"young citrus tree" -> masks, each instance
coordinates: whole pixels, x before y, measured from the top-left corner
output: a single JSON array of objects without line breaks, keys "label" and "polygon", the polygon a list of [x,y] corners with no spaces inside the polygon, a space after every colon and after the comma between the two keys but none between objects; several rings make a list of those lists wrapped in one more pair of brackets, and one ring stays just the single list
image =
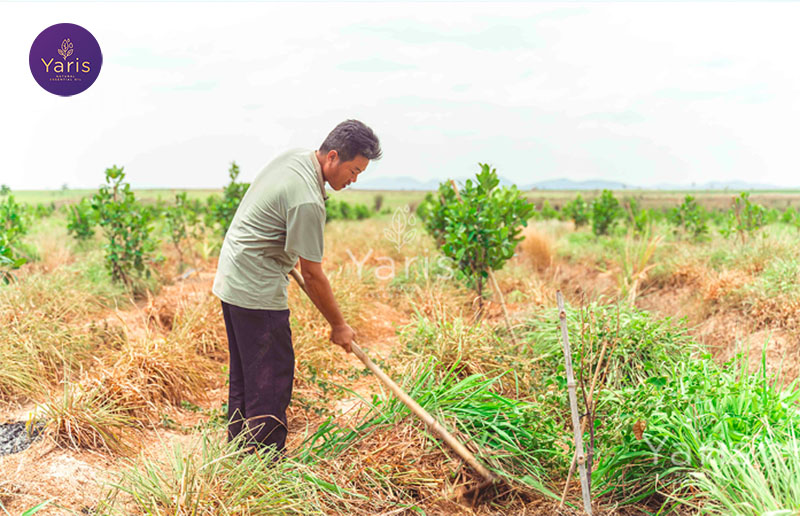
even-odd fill
[{"label": "young citrus tree", "polygon": [[175,248],[179,257],[179,270],[182,270],[184,265],[184,256],[182,246],[183,241],[192,238],[197,238],[199,219],[198,214],[193,205],[189,200],[186,191],[175,195],[175,204],[164,208],[163,213],[166,223],[166,229]]},{"label": "young citrus tree", "polygon": [[610,190],[603,190],[600,196],[593,201],[591,206],[592,218],[592,228],[595,235],[607,235],[617,219],[621,217],[623,212],[618,201]]},{"label": "young citrus tree", "polygon": [[68,206],[67,225],[67,232],[80,241],[85,241],[91,238],[94,234],[94,227],[96,223],[96,213],[92,206],[91,202],[84,198],[79,202]]},{"label": "young citrus tree", "polygon": [[105,264],[113,280],[132,286],[134,278],[143,276],[150,277],[151,272],[148,265],[157,244],[151,235],[153,229],[152,212],[137,202],[129,184],[123,182],[125,175],[122,168],[114,166],[105,170],[106,182],[92,198],[92,207],[96,211],[98,223],[101,227],[106,238],[105,251]]},{"label": "young citrus tree", "polygon": [[[0,278],[6,284],[13,278],[11,271],[18,268],[26,262],[25,258],[19,255],[17,248],[20,239],[27,231],[27,226],[24,207],[16,202],[13,195],[7,195],[0,203]],[[10,189],[3,194],[10,193]]]},{"label": "young citrus tree", "polygon": [[676,226],[676,231],[681,230],[688,235],[698,241],[707,239],[709,231],[707,220],[708,220],[708,213],[697,201],[692,195],[686,195],[682,204],[670,210],[668,217],[669,221]]},{"label": "young citrus tree", "polygon": [[230,181],[224,188],[221,200],[215,196],[208,199],[208,208],[209,210],[206,225],[210,227],[214,225],[214,223],[218,224],[220,234],[224,237],[231,224],[237,209],[250,184],[236,181],[241,171],[235,161],[231,163],[228,173]]},{"label": "young citrus tree", "polygon": [[499,180],[496,171],[487,164],[479,164],[481,168],[474,181],[468,178],[463,189],[458,193],[452,180],[441,183],[438,192],[438,199],[430,196],[418,211],[423,219],[427,230],[434,238],[444,254],[455,262],[469,283],[478,293],[481,307],[484,284],[491,270],[500,270],[507,260],[513,256],[517,243],[522,240],[520,233],[534,211],[534,205],[526,200],[515,186],[498,188]]},{"label": "young citrus tree", "polygon": [[565,218],[573,220],[576,228],[578,228],[588,223],[590,219],[590,211],[589,206],[579,193],[576,198],[566,204],[562,212]]},{"label": "young citrus tree", "polygon": [[747,192],[743,192],[737,197],[733,197],[731,210],[730,208],[725,224],[720,230],[724,237],[728,238],[733,235],[738,235],[742,243],[745,243],[748,235],[751,235],[761,228],[765,224],[766,214],[767,210],[762,206],[750,200],[750,194]]}]

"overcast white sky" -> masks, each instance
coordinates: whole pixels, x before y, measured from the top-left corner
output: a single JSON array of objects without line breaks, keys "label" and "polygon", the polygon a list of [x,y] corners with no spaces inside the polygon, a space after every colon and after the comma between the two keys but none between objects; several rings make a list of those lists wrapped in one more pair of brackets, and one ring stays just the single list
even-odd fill
[{"label": "overcast white sky", "polygon": [[[585,4],[342,3],[338,4],[121,3],[5,4],[0,4],[0,44],[3,50],[0,138],[0,182],[19,189],[98,186],[108,165],[122,165],[136,187],[222,187],[228,166],[235,159],[247,181],[277,153],[291,147],[316,148],[332,127],[345,118],[358,118],[372,127],[381,139],[385,158],[371,164],[364,176],[411,176],[421,180],[474,174],[478,161],[492,163],[503,176],[520,183],[559,178],[612,180],[641,185],[739,180],[800,187],[800,68],[798,64],[800,4],[593,3]],[[105,59],[97,82],[85,92],[65,99],[46,92],[37,85],[29,71],[28,54],[33,40],[45,27],[62,22],[77,23],[95,34]]]}]

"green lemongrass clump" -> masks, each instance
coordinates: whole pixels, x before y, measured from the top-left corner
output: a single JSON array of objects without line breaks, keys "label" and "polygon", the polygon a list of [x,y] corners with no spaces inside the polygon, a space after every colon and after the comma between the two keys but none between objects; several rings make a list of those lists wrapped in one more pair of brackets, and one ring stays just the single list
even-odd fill
[{"label": "green lemongrass clump", "polygon": [[[480,322],[473,324],[461,317],[452,315],[443,311],[428,317],[415,308],[415,319],[403,328],[401,336],[406,345],[406,350],[414,357],[433,357],[438,363],[438,367],[447,369],[452,367],[461,379],[474,374],[494,375],[503,392],[518,398],[520,394],[529,392],[530,382],[532,378],[532,361],[518,350],[510,340],[501,339],[490,325]],[[501,375],[509,369],[513,369],[518,375]]]},{"label": "green lemongrass clump", "polygon": [[[560,447],[553,447],[550,433],[541,431],[543,422],[537,405],[504,397],[492,391],[500,378],[476,374],[463,379],[458,376],[459,364],[455,363],[443,370],[437,369],[438,363],[429,359],[410,374],[404,375],[403,389],[439,421],[461,438],[490,469],[513,485],[555,496],[547,484],[543,462],[550,460],[550,455],[560,451]],[[376,397],[372,400],[371,409],[349,428],[344,428],[333,423],[330,419],[307,439],[299,455],[300,459],[307,462],[338,456],[379,432],[392,428],[399,433],[404,423],[413,425],[420,430],[425,426],[410,415],[409,409],[394,397],[383,399]],[[426,432],[436,447],[444,449],[437,439]]]},{"label": "green lemongrass clump", "polygon": [[595,476],[598,493],[611,495],[621,504],[633,504],[657,494],[681,492],[686,488],[687,474],[707,470],[719,454],[772,435],[777,442],[787,442],[800,427],[800,390],[796,381],[782,390],[766,372],[765,360],[757,373],[750,373],[746,358],[741,355],[732,363],[718,367],[708,355],[676,364],[669,376],[654,377],[643,383],[603,397],[598,406],[598,412],[612,412],[615,407],[625,413],[615,421],[620,438],[616,444],[601,451]]},{"label": "green lemongrass clump", "polygon": [[[579,377],[584,374],[588,383],[596,369],[604,346],[605,350],[600,370],[602,377],[598,379],[598,385],[611,389],[620,389],[627,386],[637,385],[651,377],[665,375],[677,364],[684,361],[699,348],[688,335],[684,326],[677,324],[670,318],[659,319],[642,310],[620,306],[602,305],[595,302],[582,309],[566,306],[567,322],[576,372]],[[554,308],[530,318],[523,339],[530,344],[529,352],[536,357],[545,372],[563,369],[563,354],[560,334],[557,330],[558,311]]]},{"label": "green lemongrass clump", "polygon": [[722,447],[705,464],[702,472],[692,473],[689,484],[705,494],[708,501],[702,507],[702,513],[718,516],[736,515],[741,516],[790,516],[800,513],[800,443],[793,432],[787,438],[774,435],[760,436],[737,448]]},{"label": "green lemongrass clump", "polygon": [[251,453],[240,437],[229,443],[217,432],[205,430],[191,446],[186,447],[176,441],[160,460],[143,455],[109,485],[110,489],[98,509],[100,514],[112,515],[127,515],[133,512],[155,516],[185,514],[214,516],[237,515],[294,514],[325,514],[326,504],[346,502],[347,498],[359,496],[343,490],[313,473],[309,467],[289,459],[274,461],[274,451],[268,451]]}]

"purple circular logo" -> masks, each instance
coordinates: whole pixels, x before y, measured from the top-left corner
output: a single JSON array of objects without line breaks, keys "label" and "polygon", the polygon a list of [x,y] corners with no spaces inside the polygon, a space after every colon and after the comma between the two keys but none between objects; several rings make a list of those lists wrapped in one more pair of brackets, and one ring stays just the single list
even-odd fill
[{"label": "purple circular logo", "polygon": [[71,96],[82,92],[89,88],[98,77],[102,64],[102,55],[98,42],[90,32],[79,25],[68,23],[60,23],[47,28],[38,35],[32,44],[29,56],[29,63],[33,77],[41,87],[51,93],[62,96]]}]

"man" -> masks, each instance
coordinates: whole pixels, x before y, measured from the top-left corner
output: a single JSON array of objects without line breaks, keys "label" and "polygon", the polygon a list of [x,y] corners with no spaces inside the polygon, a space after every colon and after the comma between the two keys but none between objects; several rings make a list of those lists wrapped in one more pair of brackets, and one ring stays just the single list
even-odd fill
[{"label": "man", "polygon": [[287,292],[288,272],[299,263],[309,296],[331,326],[330,340],[350,353],[355,332],[345,321],[321,266],[325,220],[325,181],[337,192],[355,181],[371,161],[381,158],[380,142],[369,127],[357,120],[346,120],[335,127],[316,151],[295,149],[278,156],[261,170],[243,197],[224,240],[212,292],[221,299],[230,352],[228,420],[228,441],[245,432],[245,442],[259,447],[270,446],[283,453],[287,434],[286,410],[291,399],[294,365]]}]

